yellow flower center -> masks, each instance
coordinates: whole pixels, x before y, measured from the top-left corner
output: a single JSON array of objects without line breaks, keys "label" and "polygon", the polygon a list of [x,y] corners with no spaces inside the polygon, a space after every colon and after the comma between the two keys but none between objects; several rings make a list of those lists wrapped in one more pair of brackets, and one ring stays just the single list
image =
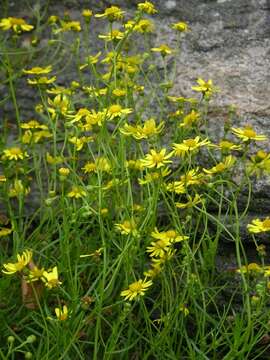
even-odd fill
[{"label": "yellow flower center", "polygon": [[185,142],[185,146],[186,145],[190,148],[196,147],[197,144],[195,140],[193,139],[188,139],[183,142]]},{"label": "yellow flower center", "polygon": [[157,153],[153,155],[152,154],[153,162],[157,164],[162,162],[164,158],[164,156],[162,154],[158,153]]},{"label": "yellow flower center", "polygon": [[141,282],[138,281],[130,285],[129,286],[130,291],[134,292],[138,292],[142,290],[143,288],[143,286]]},{"label": "yellow flower center", "polygon": [[9,149],[10,154],[14,155],[18,155],[22,153],[21,149],[17,147],[16,147]]},{"label": "yellow flower center", "polygon": [[115,114],[121,112],[121,108],[122,109],[120,105],[113,105],[109,108],[109,112],[113,114]]},{"label": "yellow flower center", "polygon": [[250,128],[246,129],[243,131],[243,135],[249,138],[253,138],[256,137],[256,132],[252,129],[248,129]]},{"label": "yellow flower center", "polygon": [[176,232],[174,230],[170,230],[166,232],[166,236],[169,238],[175,238],[176,236]]}]

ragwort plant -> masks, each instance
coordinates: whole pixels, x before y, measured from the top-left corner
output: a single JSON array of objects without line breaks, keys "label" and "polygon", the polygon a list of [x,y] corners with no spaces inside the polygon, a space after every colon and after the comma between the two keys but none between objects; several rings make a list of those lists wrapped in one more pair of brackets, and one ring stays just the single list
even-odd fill
[{"label": "ragwort plant", "polygon": [[[49,6],[44,13],[36,5],[29,20],[7,16],[0,20],[2,85],[8,90],[1,100],[1,106],[8,102],[13,104],[15,122],[6,117],[2,118],[0,194],[1,200],[0,224],[2,273],[0,281],[1,297],[1,359],[86,359],[259,359],[266,358],[269,341],[269,310],[270,268],[264,261],[267,252],[256,234],[270,231],[270,219],[254,219],[248,228],[258,253],[258,263],[248,263],[241,237],[240,227],[247,213],[252,193],[252,179],[270,172],[270,155],[260,150],[254,155],[257,143],[267,140],[250,126],[236,128],[231,125],[234,114],[233,108],[228,109],[228,121],[221,125],[223,134],[219,140],[209,130],[208,107],[218,90],[211,80],[198,79],[192,86],[194,97],[187,98],[174,93],[175,72],[182,36],[191,29],[183,21],[171,24],[176,36],[176,47],[153,43],[154,23],[149,16],[158,12],[153,3],[147,1],[139,4],[132,19],[118,6],[111,6],[96,15],[89,9],[83,10],[79,20],[72,20],[67,13],[62,17],[49,13]],[[215,260],[222,238],[234,244],[238,267],[230,271],[219,271]],[[39,97],[30,120],[20,114],[20,80]],[[60,86],[58,82],[59,61],[66,60],[61,71],[65,73],[67,64],[75,59],[76,75],[69,84]],[[89,45],[95,21],[103,22],[105,31],[97,36],[95,50]],[[45,31],[50,32],[48,44],[42,48],[41,41]],[[243,192],[247,192],[247,204],[239,206],[239,198]]]}]

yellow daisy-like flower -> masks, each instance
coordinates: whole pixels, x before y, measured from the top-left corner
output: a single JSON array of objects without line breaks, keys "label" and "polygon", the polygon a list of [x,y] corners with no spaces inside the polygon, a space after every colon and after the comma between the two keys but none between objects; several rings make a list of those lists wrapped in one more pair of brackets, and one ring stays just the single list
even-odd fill
[{"label": "yellow daisy-like flower", "polygon": [[66,305],[64,305],[62,309],[60,308],[55,308],[55,312],[56,316],[59,321],[64,321],[68,319],[69,314],[68,309]]},{"label": "yellow daisy-like flower", "polygon": [[140,125],[134,126],[128,124],[124,124],[123,128],[120,128],[120,132],[125,135],[134,137],[137,140],[147,139],[148,138],[156,135],[160,133],[164,128],[164,121],[162,121],[157,127],[155,120],[151,118],[151,119],[146,120],[143,126]]},{"label": "yellow daisy-like flower", "polygon": [[171,244],[185,240],[186,240],[190,237],[181,235],[174,230],[170,230],[159,232],[157,228],[155,228],[155,229],[151,234],[152,237],[159,240],[168,240],[170,244]]},{"label": "yellow daisy-like flower", "polygon": [[66,177],[70,174],[70,170],[71,169],[62,167],[58,169],[59,176],[60,174],[62,177]]},{"label": "yellow daisy-like flower", "polygon": [[[145,185],[153,182],[159,180],[157,179],[163,178],[170,174],[171,172],[171,170],[167,167],[162,169],[160,170],[162,171],[156,171],[147,173],[144,178],[137,179],[140,185]],[[142,166],[141,162],[140,161],[140,170]]]},{"label": "yellow daisy-like flower", "polygon": [[175,143],[173,145],[173,154],[176,156],[184,157],[186,154],[190,154],[192,152],[196,152],[200,147],[205,146],[210,144],[210,141],[207,139],[201,140],[199,136],[196,136],[194,139],[192,138],[184,140],[183,141],[183,142],[179,144]]},{"label": "yellow daisy-like flower", "polygon": [[45,271],[44,268],[39,268],[36,266],[34,266],[29,272],[28,278],[28,282],[32,282],[37,281],[41,279],[42,279],[44,272]]},{"label": "yellow daisy-like flower", "polygon": [[175,30],[179,31],[180,32],[185,32],[189,30],[187,23],[183,22],[180,22],[172,24],[172,28]]},{"label": "yellow daisy-like flower", "polygon": [[169,46],[165,44],[161,44],[159,47],[155,48],[151,48],[151,51],[155,52],[159,52],[160,53],[162,57],[164,57],[173,53],[173,51]]},{"label": "yellow daisy-like flower", "polygon": [[166,149],[164,148],[158,152],[156,150],[152,149],[150,150],[150,154],[145,155],[145,159],[142,159],[140,160],[143,167],[150,168],[154,168],[156,167],[158,169],[164,166],[169,163],[172,163],[172,161],[168,159],[170,159],[172,155],[170,152],[167,156],[166,153]]},{"label": "yellow daisy-like flower", "polygon": [[31,120],[25,123],[22,123],[20,126],[21,128],[26,130],[33,129],[37,129],[46,130],[49,128],[45,125],[41,124],[36,120]]},{"label": "yellow daisy-like flower", "polygon": [[151,280],[147,281],[146,277],[144,280],[141,279],[129,285],[128,289],[124,290],[121,292],[121,296],[125,297],[125,300],[127,300],[131,301],[136,299],[140,297],[145,295],[145,293],[152,284],[152,282]]},{"label": "yellow daisy-like flower", "polygon": [[95,15],[96,18],[109,18],[107,19],[111,22],[115,21],[120,20],[123,18],[125,12],[120,8],[117,6],[112,6],[105,9],[104,13],[98,14]]},{"label": "yellow daisy-like flower", "polygon": [[248,223],[247,228],[250,233],[257,233],[266,232],[270,231],[270,218],[268,217],[264,220],[256,219],[252,220],[251,224],[249,224]]},{"label": "yellow daisy-like flower", "polygon": [[270,172],[270,153],[266,153],[265,151],[259,150],[256,154],[251,156],[249,163],[247,165],[247,169],[249,174],[254,174],[258,177],[263,174],[266,173],[266,174]]},{"label": "yellow daisy-like flower", "polygon": [[60,32],[72,31],[79,32],[81,31],[81,25],[79,21],[69,21],[67,22],[61,22],[61,28],[54,31],[56,34]]},{"label": "yellow daisy-like flower", "polygon": [[62,284],[63,283],[59,281],[58,276],[58,270],[56,266],[50,271],[45,271],[44,270],[42,279],[45,283],[45,286],[51,289],[58,286]]},{"label": "yellow daisy-like flower", "polygon": [[29,194],[30,190],[30,188],[24,186],[21,180],[17,179],[14,180],[14,184],[13,186],[9,188],[8,192],[8,196],[10,197],[14,197],[25,196]]},{"label": "yellow daisy-like flower", "polygon": [[86,191],[85,191],[80,187],[76,186],[72,186],[72,187],[71,191],[67,194],[68,197],[78,199],[83,197],[87,195]]},{"label": "yellow daisy-like flower", "polygon": [[196,194],[193,199],[190,195],[187,195],[187,199],[188,201],[184,203],[176,202],[175,203],[176,207],[182,209],[188,209],[193,207],[198,204],[202,202],[202,199],[200,195],[198,194]]},{"label": "yellow daisy-like flower", "polygon": [[256,263],[250,263],[250,264],[242,266],[242,267],[236,270],[237,273],[244,273],[251,272],[258,273],[263,271],[262,267]]},{"label": "yellow daisy-like flower", "polygon": [[9,228],[3,227],[1,228],[0,229],[0,237],[3,237],[8,235],[12,233],[13,230]]},{"label": "yellow daisy-like flower", "polygon": [[179,127],[190,127],[192,126],[200,120],[200,113],[194,110],[193,110],[183,118],[183,122],[179,124]]},{"label": "yellow daisy-like flower", "polygon": [[195,91],[200,92],[204,95],[210,97],[214,92],[218,90],[218,89],[213,86],[213,83],[211,79],[207,81],[204,80],[200,78],[198,78],[197,81],[198,86],[194,86],[191,88]]},{"label": "yellow daisy-like flower", "polygon": [[39,85],[50,84],[54,82],[55,82],[56,78],[56,76],[51,77],[53,78],[42,77],[35,79],[27,79],[27,83],[30,85]]},{"label": "yellow daisy-like flower", "polygon": [[76,151],[81,151],[85,144],[95,141],[93,140],[95,139],[91,136],[86,136],[78,137],[74,136],[74,137],[69,138],[69,142],[70,142],[75,145]]},{"label": "yellow daisy-like flower", "polygon": [[118,104],[112,104],[107,110],[108,115],[110,119],[114,119],[115,117],[127,115],[133,112],[134,111],[130,108],[122,108],[122,106]]},{"label": "yellow daisy-like flower", "polygon": [[157,13],[157,9],[156,11],[154,4],[149,1],[144,1],[146,2],[140,3],[137,5],[138,10],[146,13],[152,15],[150,14],[154,14]]},{"label": "yellow daisy-like flower", "polygon": [[243,128],[233,128],[231,129],[234,134],[240,139],[244,142],[247,142],[252,140],[255,141],[263,141],[267,140],[267,136],[263,135],[258,135],[251,126],[248,125]]},{"label": "yellow daisy-like flower", "polygon": [[116,230],[117,230],[123,235],[128,235],[130,234],[134,236],[138,236],[138,233],[137,226],[134,220],[132,219],[130,220],[126,220],[122,223],[116,223],[115,226]]},{"label": "yellow daisy-like flower", "polygon": [[164,238],[154,242],[151,242],[151,246],[149,246],[146,248],[146,252],[150,253],[150,257],[162,257],[170,250],[172,245],[170,241],[168,239]]},{"label": "yellow daisy-like flower", "polygon": [[34,26],[27,24],[24,19],[21,18],[9,17],[8,18],[4,18],[0,20],[0,29],[6,31],[10,29],[11,29],[16,33],[20,33],[23,31],[27,32],[32,30],[34,27]]},{"label": "yellow daisy-like flower", "polygon": [[19,160],[23,160],[24,158],[29,157],[29,156],[25,150],[24,152],[21,148],[17,147],[12,147],[7,149],[6,149],[2,152],[5,154],[1,157],[5,160],[6,159],[11,160],[15,160],[15,161]]},{"label": "yellow daisy-like flower", "polygon": [[24,69],[23,68],[23,73],[28,74],[40,75],[41,74],[47,74],[51,72],[52,70],[52,66],[50,65],[46,67],[34,67],[28,70]]},{"label": "yellow daisy-like flower", "polygon": [[82,11],[82,15],[84,18],[89,20],[93,15],[93,11],[89,9],[85,9]]},{"label": "yellow daisy-like flower", "polygon": [[103,34],[98,35],[99,38],[104,40],[107,41],[122,40],[124,38],[125,34],[125,33],[117,29],[115,29],[110,32],[106,34],[103,35]]},{"label": "yellow daisy-like flower", "polygon": [[88,66],[90,65],[94,65],[94,64],[98,63],[100,55],[103,53],[99,52],[95,55],[91,55],[87,57],[86,56],[85,62],[86,60],[86,63],[80,66],[79,69],[82,70]]},{"label": "yellow daisy-like flower", "polygon": [[224,161],[219,163],[210,169],[205,169],[204,167],[203,171],[207,174],[209,175],[213,175],[219,173],[220,173],[227,170],[233,166],[236,160],[236,158],[231,155],[228,156],[224,158],[226,159]]},{"label": "yellow daisy-like flower", "polygon": [[234,150],[240,150],[242,149],[241,145],[237,145],[232,142],[231,142],[227,140],[221,140],[218,145],[213,144],[212,146],[219,148],[222,152],[226,152]]},{"label": "yellow daisy-like flower", "polygon": [[26,250],[21,254],[23,255],[17,254],[17,260],[19,260],[15,263],[11,263],[3,264],[4,270],[2,270],[3,273],[9,275],[11,275],[17,272],[20,272],[28,265],[32,258],[32,251],[28,250]]}]

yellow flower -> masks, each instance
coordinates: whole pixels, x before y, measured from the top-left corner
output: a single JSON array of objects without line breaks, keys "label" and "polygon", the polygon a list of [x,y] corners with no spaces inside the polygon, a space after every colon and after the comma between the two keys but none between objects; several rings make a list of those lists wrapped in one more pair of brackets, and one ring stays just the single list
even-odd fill
[{"label": "yellow flower", "polygon": [[254,174],[257,176],[263,175],[265,173],[269,173],[270,171],[270,154],[265,152],[261,150],[259,150],[256,154],[251,156],[249,163],[247,165],[247,169],[249,173],[250,174]]},{"label": "yellow flower", "polygon": [[54,157],[52,156],[47,152],[46,155],[46,160],[49,164],[54,165],[59,164],[63,162],[63,158],[59,156]]},{"label": "yellow flower", "polygon": [[59,281],[58,276],[58,270],[56,266],[50,271],[45,271],[44,270],[42,279],[45,283],[45,286],[51,289],[58,286],[62,284],[63,283]]},{"label": "yellow flower", "polygon": [[77,198],[75,199],[81,198],[85,196],[86,196],[86,192],[80,187],[76,186],[72,186],[72,187],[71,191],[66,195],[71,198]]},{"label": "yellow flower", "polygon": [[193,199],[190,195],[187,195],[187,197],[188,201],[185,203],[175,202],[176,207],[182,209],[192,208],[193,207],[198,204],[202,202],[202,199],[200,195],[198,194],[196,194]]},{"label": "yellow flower", "polygon": [[231,129],[234,134],[244,142],[247,142],[252,140],[257,141],[262,141],[267,140],[267,136],[263,135],[258,135],[251,126],[248,125],[243,128],[245,129],[237,128],[233,128]]},{"label": "yellow flower", "polygon": [[59,308],[55,308],[55,312],[56,316],[59,321],[64,321],[68,319],[68,309],[66,305],[65,306],[64,304],[63,309]]},{"label": "yellow flower", "polygon": [[13,230],[9,228],[3,227],[1,228],[0,229],[0,237],[3,237],[9,235],[11,233],[12,233]]},{"label": "yellow flower", "polygon": [[31,85],[39,85],[50,84],[54,82],[55,82],[56,78],[56,76],[51,77],[53,78],[42,77],[35,79],[27,79],[28,84]]},{"label": "yellow flower", "polygon": [[69,175],[70,173],[70,169],[68,168],[60,167],[58,171],[61,176],[65,177]]},{"label": "yellow flower", "polygon": [[29,272],[28,278],[28,282],[32,282],[40,280],[43,276],[44,274],[44,268],[41,268],[41,269],[36,266],[34,266]]},{"label": "yellow flower", "polygon": [[161,44],[159,47],[155,48],[151,48],[151,51],[155,52],[159,52],[164,58],[167,54],[168,55],[172,54],[173,50],[170,47],[165,44]]},{"label": "yellow flower", "polygon": [[50,65],[46,67],[34,67],[28,70],[23,69],[23,73],[28,74],[36,74],[34,75],[46,74],[50,73],[52,70],[52,66]]},{"label": "yellow flower", "polygon": [[132,219],[130,220],[126,220],[122,223],[117,223],[115,224],[115,228],[123,235],[128,235],[130,234],[134,236],[138,236],[138,233],[137,226],[134,220]]},{"label": "yellow flower", "polygon": [[93,162],[88,162],[84,165],[85,166],[81,168],[85,174],[88,173],[95,172],[96,170],[96,164]]},{"label": "yellow flower", "polygon": [[85,62],[86,60],[86,63],[80,66],[79,69],[82,70],[88,66],[90,65],[94,65],[94,64],[98,63],[100,55],[103,53],[99,52],[95,55],[91,55],[87,57],[86,56]]},{"label": "yellow flower", "polygon": [[0,184],[2,182],[6,182],[7,179],[4,175],[0,174]]},{"label": "yellow flower", "polygon": [[[153,182],[164,177],[165,177],[171,173],[171,170],[167,167],[162,169],[160,170],[162,171],[157,171],[149,173],[146,174],[144,178],[140,179],[138,179],[139,184],[141,185],[145,185]],[[140,170],[142,166],[142,165],[140,160]]]},{"label": "yellow flower", "polygon": [[242,150],[241,145],[237,145],[232,142],[231,142],[227,140],[221,140],[218,145],[213,144],[212,146],[217,147],[223,152],[227,152],[233,150]]},{"label": "yellow flower", "polygon": [[158,134],[163,130],[164,126],[164,121],[162,121],[157,127],[155,120],[151,118],[151,119],[146,120],[143,126],[140,125],[134,126],[128,124],[124,124],[123,128],[120,128],[120,132],[125,135],[128,136],[133,136],[136,140],[140,140],[149,138],[150,137]]},{"label": "yellow flower", "polygon": [[17,179],[15,179],[14,182],[14,186],[9,188],[8,192],[8,196],[11,197],[18,197],[24,195],[24,196],[30,193],[30,188],[24,186],[21,180]]},{"label": "yellow flower", "polygon": [[20,33],[23,31],[28,32],[26,31],[31,31],[34,27],[34,26],[27,24],[24,19],[20,18],[10,17],[6,18],[1,19],[0,24],[0,29],[6,31],[10,29],[11,29],[16,33]]},{"label": "yellow flower", "polygon": [[82,150],[82,149],[85,144],[89,142],[93,142],[93,140],[94,140],[92,136],[83,136],[79,138],[79,137],[74,136],[74,137],[69,138],[69,142],[73,143],[75,145],[76,149],[76,151],[78,151]]},{"label": "yellow flower", "polygon": [[143,280],[141,279],[129,285],[128,289],[121,292],[121,296],[125,297],[125,300],[127,300],[131,301],[138,298],[138,297],[146,295],[145,294],[145,293],[152,284],[152,281],[145,281],[147,280],[146,278]]},{"label": "yellow flower", "polygon": [[126,95],[127,91],[124,89],[117,88],[113,90],[112,93],[114,95],[118,97],[121,97]]},{"label": "yellow flower", "polygon": [[152,237],[159,240],[168,240],[170,244],[171,244],[185,240],[186,240],[190,237],[181,235],[174,230],[169,230],[161,232],[160,233],[156,227],[155,229],[151,234]]},{"label": "yellow flower", "polygon": [[154,24],[148,19],[141,19],[136,25],[135,22],[131,20],[125,24],[125,28],[128,29],[134,29],[132,30],[141,33],[149,33],[154,31]]},{"label": "yellow flower", "polygon": [[137,5],[138,10],[144,12],[148,14],[153,14],[157,13],[157,9],[156,11],[154,4],[149,1],[144,1],[146,2],[140,3]]},{"label": "yellow flower", "polygon": [[61,28],[54,31],[56,34],[60,32],[72,31],[79,32],[81,31],[81,25],[79,21],[71,21],[67,22],[62,22],[61,24]]},{"label": "yellow flower", "polygon": [[181,313],[182,311],[185,317],[188,315],[189,315],[189,310],[186,304],[182,304],[179,306],[179,310]]},{"label": "yellow flower", "polygon": [[28,265],[32,258],[32,251],[28,250],[26,250],[21,254],[23,255],[17,254],[17,260],[19,260],[15,263],[11,263],[3,264],[4,270],[2,270],[3,273],[9,275],[11,275],[17,272],[23,271],[22,270],[26,267],[24,266]]},{"label": "yellow flower", "polygon": [[26,151],[21,150],[21,148],[17,147],[12,147],[3,151],[4,155],[2,157],[5,161],[6,159],[10,160],[21,160],[29,156]]},{"label": "yellow flower", "polygon": [[51,15],[48,19],[48,23],[51,24],[55,24],[59,19],[59,17],[55,15]]},{"label": "yellow flower", "polygon": [[200,120],[200,113],[194,110],[193,110],[183,118],[183,122],[179,124],[179,127],[190,127],[192,126]]},{"label": "yellow flower", "polygon": [[96,16],[94,17],[101,18],[109,18],[107,19],[111,22],[115,21],[120,20],[122,19],[125,12],[120,8],[116,6],[112,6],[105,9],[104,13],[94,15]]},{"label": "yellow flower", "polygon": [[166,252],[168,252],[171,248],[172,244],[171,243],[168,239],[164,238],[154,242],[151,242],[151,246],[149,246],[146,248],[146,252],[150,253],[150,257],[160,257],[164,256]]},{"label": "yellow flower", "polygon": [[250,264],[242,266],[242,267],[236,270],[237,273],[244,273],[251,272],[251,271],[256,273],[261,272],[264,270],[260,267],[261,266],[255,263],[250,263]]},{"label": "yellow flower", "polygon": [[249,224],[248,223],[247,228],[250,233],[258,233],[270,231],[270,218],[268,217],[264,220],[256,219],[252,220],[251,224]]},{"label": "yellow flower", "polygon": [[197,81],[198,86],[194,86],[191,88],[195,91],[200,92],[204,95],[208,97],[210,97],[216,90],[217,92],[217,88],[214,87],[211,79],[207,81],[204,80],[200,78],[198,78]]},{"label": "yellow flower", "polygon": [[150,154],[145,155],[145,159],[142,159],[140,160],[142,165],[143,166],[147,168],[154,168],[156,167],[157,169],[162,167],[166,165],[167,164],[173,162],[170,160],[168,160],[172,155],[170,152],[167,156],[166,154],[166,150],[165,148],[158,152],[153,149],[150,150]]},{"label": "yellow flower", "polygon": [[82,16],[87,19],[91,18],[93,15],[93,11],[89,9],[84,9],[82,12]]},{"label": "yellow flower", "polygon": [[107,111],[108,115],[111,118],[109,119],[114,119],[115,117],[127,115],[131,113],[132,113],[133,110],[129,108],[122,108],[121,105],[117,104],[114,104],[110,106]]},{"label": "yellow flower", "polygon": [[183,142],[179,144],[175,143],[173,145],[173,153],[174,155],[182,157],[186,155],[186,154],[190,154],[192,152],[196,152],[200,147],[205,146],[210,144],[210,141],[207,139],[200,141],[200,137],[198,136],[197,135],[194,139],[192,138],[184,140],[183,141]]},{"label": "yellow flower", "polygon": [[26,123],[23,123],[19,126],[23,129],[27,129],[25,130],[32,129],[39,129],[46,130],[49,128],[45,125],[41,124],[36,120],[30,120],[30,121]]},{"label": "yellow flower", "polygon": [[176,181],[168,184],[167,186],[167,190],[178,194],[182,194],[186,192],[186,188],[189,186],[194,185],[200,185],[202,182],[204,178],[204,174],[199,173],[199,169],[198,167],[194,169],[192,169],[185,174],[180,177],[180,181]]},{"label": "yellow flower", "polygon": [[159,263],[155,263],[151,262],[151,268],[143,273],[145,276],[146,277],[154,278],[155,277],[162,271],[162,265]]},{"label": "yellow flower", "polygon": [[227,170],[233,166],[236,160],[236,158],[231,155],[230,155],[226,157],[225,158],[224,162],[221,162],[216,165],[210,169],[203,169],[204,172],[209,175],[213,175],[219,173],[220,173]]},{"label": "yellow flower", "polygon": [[117,29],[115,29],[110,32],[106,34],[102,35],[103,34],[98,35],[99,38],[108,41],[120,40],[124,38],[125,33]]},{"label": "yellow flower", "polygon": [[172,24],[172,28],[175,30],[179,31],[180,32],[185,32],[189,30],[187,23],[183,22],[180,22]]}]

